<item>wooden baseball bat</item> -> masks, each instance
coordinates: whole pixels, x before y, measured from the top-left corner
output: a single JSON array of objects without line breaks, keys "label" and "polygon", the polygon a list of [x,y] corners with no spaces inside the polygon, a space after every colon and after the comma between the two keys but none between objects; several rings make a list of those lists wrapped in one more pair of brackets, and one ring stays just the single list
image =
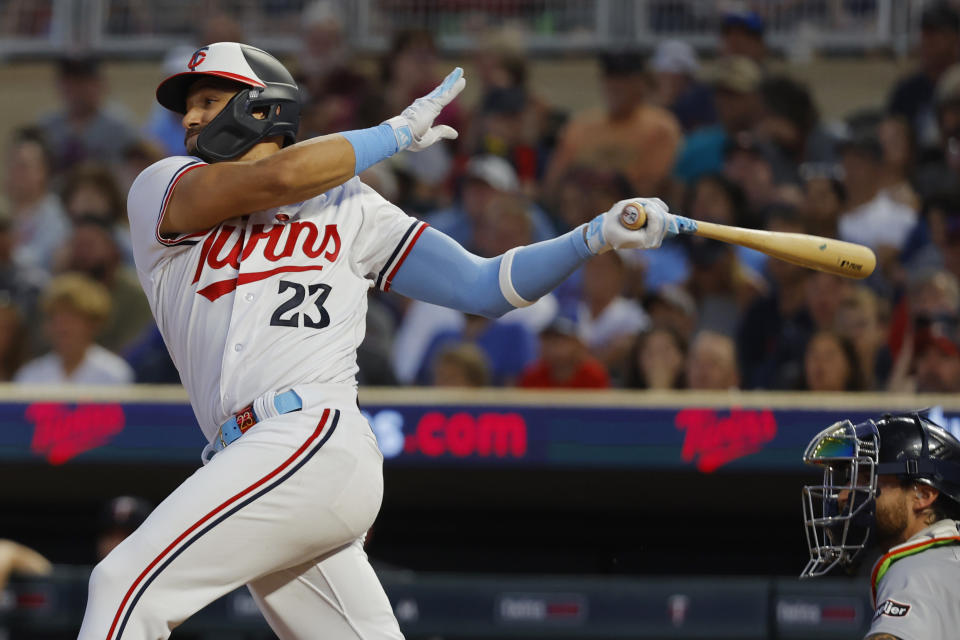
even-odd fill
[{"label": "wooden baseball bat", "polygon": [[[695,235],[751,248],[778,259],[809,268],[850,278],[860,279],[868,277],[876,267],[876,256],[870,248],[858,244],[806,234],[758,230],[698,221],[674,214],[677,220],[679,233]],[[624,206],[619,219],[627,229],[640,229],[646,222],[646,214],[642,204],[635,202]]]}]

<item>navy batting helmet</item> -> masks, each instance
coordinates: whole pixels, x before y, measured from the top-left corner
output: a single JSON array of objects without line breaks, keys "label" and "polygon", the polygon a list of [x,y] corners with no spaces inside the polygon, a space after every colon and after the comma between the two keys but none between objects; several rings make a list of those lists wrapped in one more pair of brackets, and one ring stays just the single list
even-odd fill
[{"label": "navy batting helmet", "polygon": [[[285,146],[295,142],[300,116],[300,91],[291,74],[277,59],[263,50],[244,44],[229,42],[221,42],[202,47],[194,52],[186,64],[186,71],[170,76],[158,86],[156,94],[159,104],[182,115],[186,110],[186,97],[190,86],[200,78],[211,76],[227,79],[245,86],[228,103],[218,115],[205,126],[197,138],[197,155],[208,162],[229,160],[243,154],[259,142],[269,137],[283,136]],[[266,115],[260,120],[252,114],[259,109]]]},{"label": "navy batting helmet", "polygon": [[921,415],[887,415],[855,425],[848,420],[836,423],[813,438],[804,454],[804,462],[824,468],[823,484],[803,487],[803,505],[810,560],[800,577],[821,576],[837,565],[850,566],[865,548],[871,545],[875,524],[875,505],[878,475],[893,475],[937,488],[945,499],[960,503],[960,442],[946,430]]}]

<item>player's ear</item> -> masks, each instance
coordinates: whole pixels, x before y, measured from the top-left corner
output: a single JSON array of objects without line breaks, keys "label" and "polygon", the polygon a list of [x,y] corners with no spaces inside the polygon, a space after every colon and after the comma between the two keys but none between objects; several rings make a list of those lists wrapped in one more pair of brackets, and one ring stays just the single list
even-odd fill
[{"label": "player's ear", "polygon": [[914,487],[914,492],[913,499],[914,505],[917,510],[925,509],[929,507],[935,502],[939,495],[939,490],[933,487],[918,482]]}]

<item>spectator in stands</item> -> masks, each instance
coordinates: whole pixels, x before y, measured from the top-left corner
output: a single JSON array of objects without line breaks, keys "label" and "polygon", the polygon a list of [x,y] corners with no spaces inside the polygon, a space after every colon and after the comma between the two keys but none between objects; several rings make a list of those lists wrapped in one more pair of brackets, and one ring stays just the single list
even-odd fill
[{"label": "spectator in stands", "polygon": [[808,88],[803,84],[786,76],[765,77],[760,86],[760,92],[764,106],[764,114],[756,128],[757,135],[771,145],[771,166],[775,183],[800,183],[798,168],[803,163],[831,164],[835,162],[835,140],[819,122],[819,113]]},{"label": "spectator in stands", "polygon": [[720,54],[726,56],[745,56],[760,65],[764,63],[767,54],[767,50],[764,39],[765,26],[761,17],[756,12],[745,10],[727,12],[722,18],[720,36]]},{"label": "spectator in stands", "polygon": [[317,95],[330,75],[346,68],[350,61],[350,52],[345,32],[345,17],[339,4],[328,0],[314,0],[305,7],[300,16],[301,31],[299,49],[296,55],[296,67],[298,84],[312,95]]},{"label": "spectator in stands", "polygon": [[[815,329],[815,324],[807,305],[806,279],[809,272],[803,268],[780,260],[770,260],[767,269],[772,281],[769,292],[755,299],[743,315],[737,333],[738,352],[744,388],[797,389],[802,381],[802,359],[806,342]],[[804,232],[803,224],[796,210],[788,207],[772,209],[765,228],[772,231]]]},{"label": "spectator in stands", "polygon": [[892,199],[915,211],[921,209],[919,196],[912,186],[911,181],[916,155],[913,134],[908,121],[903,116],[885,116],[878,125],[877,134],[883,153],[883,173],[881,179],[882,187]]},{"label": "spectator in stands", "polygon": [[499,386],[508,386],[513,384],[536,356],[537,350],[536,335],[521,323],[498,322],[479,316],[467,316],[462,328],[441,331],[435,334],[426,349],[425,354],[418,368],[417,380],[419,384],[429,384],[431,380],[431,368],[438,352],[449,345],[465,342],[474,344],[483,351],[490,365],[492,384]]},{"label": "spectator in stands", "polygon": [[623,261],[614,250],[591,259],[583,268],[583,299],[578,307],[577,322],[581,338],[593,355],[608,368],[623,360],[636,334],[650,326],[650,320],[643,308],[636,300],[625,298],[622,294],[626,284],[626,269]]},{"label": "spectator in stands", "polygon": [[439,352],[433,364],[433,386],[442,387],[462,387],[479,388],[489,386],[490,382],[490,368],[485,355],[476,345],[468,343],[462,343],[446,347]]},{"label": "spectator in stands", "polygon": [[135,382],[142,384],[180,384],[181,380],[177,369],[170,356],[163,337],[155,324],[142,334],[137,341],[130,345],[123,356],[134,371]]},{"label": "spectator in stands", "polygon": [[921,36],[919,48],[920,68],[916,72],[897,83],[889,95],[888,109],[891,113],[907,119],[921,147],[937,145],[937,120],[935,116],[935,87],[946,70],[958,61],[960,53],[960,15],[951,4],[943,0],[938,0],[926,7],[921,16]]},{"label": "spectator in stands", "polygon": [[398,384],[390,360],[393,337],[396,330],[396,320],[390,309],[379,296],[371,295],[368,300],[368,307],[365,319],[365,336],[357,351],[357,363],[359,370],[357,374],[358,384],[364,386],[390,386]]},{"label": "spectator in stands", "polygon": [[894,359],[888,386],[891,390],[908,392],[914,389],[913,375],[918,354],[917,346],[922,346],[927,334],[949,336],[956,336],[960,317],[960,285],[956,276],[946,270],[934,268],[926,268],[910,274],[905,287],[906,295],[902,296],[892,312],[889,343]]},{"label": "spectator in stands", "polygon": [[76,164],[88,160],[94,160],[111,164],[119,164],[124,151],[139,138],[139,134],[123,111],[116,107],[106,105],[107,84],[102,72],[100,59],[92,56],[69,56],[60,59],[58,71],[58,84],[63,105],[63,110],[42,117],[38,124],[50,141],[56,172],[62,172]]},{"label": "spectator in stands", "polygon": [[863,381],[862,388],[866,390],[884,390],[892,365],[892,358],[886,342],[888,319],[888,311],[886,301],[881,301],[872,290],[865,286],[860,285],[852,288],[842,300],[836,316],[835,329],[837,334],[852,343],[856,352],[860,375]]},{"label": "spectator in stands", "polygon": [[12,380],[15,373],[24,362],[28,343],[27,328],[21,313],[4,292],[0,292],[0,382],[8,382]]},{"label": "spectator in stands", "polygon": [[316,0],[303,11],[300,49],[297,54],[295,77],[306,96],[301,123],[300,139],[370,126],[379,122],[379,101],[373,94],[373,88],[369,78],[354,67],[354,60],[345,32],[345,18],[341,6],[328,0]]},{"label": "spectator in stands", "polygon": [[[414,100],[430,92],[438,83],[436,72],[438,59],[436,45],[432,33],[425,29],[402,29],[394,32],[389,49],[381,59],[380,78],[380,86],[384,88],[383,117],[378,122],[393,114],[400,112]],[[462,130],[463,119],[462,108],[458,102],[454,101],[445,107],[434,123],[452,126],[457,132]]]},{"label": "spectator in stands", "polygon": [[[115,168],[113,172],[121,194],[127,194],[136,177],[146,168],[165,157],[164,149],[157,143],[148,139],[141,139],[130,146],[124,151],[122,164]],[[185,151],[182,147],[182,135],[180,141],[181,148],[174,154],[179,155]]]},{"label": "spectator in stands", "polygon": [[80,273],[101,284],[106,288],[112,302],[109,313],[96,340],[106,348],[120,354],[153,324],[153,317],[146,297],[133,269],[123,264],[120,249],[117,245],[113,231],[108,221],[100,217],[86,216],[75,220],[73,232],[65,246],[61,271]]},{"label": "spectator in stands", "polygon": [[837,237],[838,233],[837,228],[839,217],[846,204],[846,191],[842,179],[842,170],[836,165],[805,164],[801,166],[801,177],[803,181],[804,195],[802,207],[804,225],[808,233],[828,237]]},{"label": "spectator in stands", "polygon": [[919,336],[916,347],[915,382],[915,393],[933,393],[950,394],[960,392],[960,350],[955,341],[944,335],[939,335],[932,332],[928,332]]},{"label": "spectator in stands", "polygon": [[[774,170],[775,153],[770,144],[759,140],[755,135],[744,132],[730,139],[725,150],[723,168],[723,176],[743,190],[746,201],[740,216],[741,221],[748,226],[754,227],[763,225],[761,215],[766,208],[779,202],[792,200],[784,195]],[[797,195],[795,205],[803,198],[798,188]]]},{"label": "spectator in stands", "polygon": [[687,245],[691,266],[690,277],[685,286],[696,302],[698,311],[697,330],[708,330],[731,336],[735,335],[738,323],[744,311],[757,296],[766,290],[766,284],[758,274],[740,261],[732,245],[703,238],[691,238]]},{"label": "spectator in stands", "polygon": [[684,368],[686,353],[686,341],[673,327],[660,325],[638,335],[627,360],[624,381],[624,387],[631,388],[658,390],[681,389],[685,387]]},{"label": "spectator in stands", "polygon": [[717,119],[712,90],[696,78],[700,66],[695,51],[689,43],[681,40],[664,40],[657,45],[650,63],[656,89],[652,102],[671,111],[677,118],[684,132],[689,132],[701,127],[714,124]]},{"label": "spectator in stands", "polygon": [[687,387],[692,390],[715,390],[722,391],[739,389],[740,379],[734,342],[729,336],[707,330],[698,332],[690,346],[685,365]]},{"label": "spectator in stands", "polygon": [[922,218],[923,230],[920,242],[926,241],[921,250],[915,253],[908,268],[915,272],[925,267],[942,268],[960,279],[960,190],[955,189],[928,198],[924,206],[924,213]]},{"label": "spectator in stands", "polygon": [[575,322],[559,315],[550,326],[540,334],[540,345],[541,356],[524,371],[517,385],[523,388],[605,388],[610,386],[609,376],[602,363],[593,357],[580,338]]},{"label": "spectator in stands", "polygon": [[[472,157],[467,164],[459,200],[452,206],[429,214],[426,219],[432,226],[453,238],[466,247],[476,248],[476,231],[490,202],[498,196],[516,196],[519,192],[519,183],[516,173],[510,163],[502,158],[490,154]],[[552,238],[556,233],[544,211],[532,205],[527,205],[532,226],[530,239],[534,242]]]},{"label": "spectator in stands", "polygon": [[881,264],[888,264],[904,247],[907,239],[917,222],[917,212],[893,199],[880,187],[883,174],[883,148],[875,135],[863,134],[844,141],[840,146],[840,153],[845,175],[846,203],[838,224],[839,237],[844,240],[866,245],[876,250]]},{"label": "spectator in stands", "polygon": [[114,172],[104,165],[93,163],[83,163],[73,168],[67,173],[61,193],[61,199],[66,212],[72,223],[85,218],[93,218],[101,221],[110,230],[126,264],[133,266],[132,253],[132,244],[126,210],[126,198],[121,190]]},{"label": "spectator in stands", "polygon": [[46,322],[45,326],[53,351],[24,365],[15,376],[15,382],[33,384],[126,384],[134,381],[133,371],[122,359],[94,343],[94,339],[109,316],[111,307],[109,293],[103,285],[80,274],[64,274],[53,279],[43,294],[42,307]]},{"label": "spectator in stands", "polygon": [[69,225],[60,201],[52,191],[52,161],[50,151],[40,130],[31,127],[20,129],[14,133],[6,158],[5,193],[9,199],[14,239],[13,259],[21,267],[49,270],[55,253],[69,233]]},{"label": "spectator in stands", "polygon": [[566,119],[566,112],[556,108],[533,90],[528,81],[528,69],[524,43],[525,34],[519,29],[509,26],[489,31],[483,35],[473,54],[474,68],[471,72],[471,83],[479,82],[480,100],[469,121],[469,127],[462,146],[473,155],[490,153],[503,156],[511,162],[517,172],[523,193],[532,197],[536,196],[546,161],[555,146],[558,133]]},{"label": "spectator in stands", "polygon": [[939,135],[939,146],[927,148],[920,158],[915,172],[914,183],[919,194],[924,199],[954,187],[960,177],[960,64],[953,64],[941,77],[936,86],[934,97]]},{"label": "spectator in stands", "polygon": [[[756,227],[763,216],[751,215],[744,190],[735,182],[722,174],[706,174],[698,178],[692,189],[688,190],[686,203],[683,210],[691,217],[695,219],[727,225]],[[767,257],[759,252],[742,247],[734,247],[738,260],[756,271],[760,271],[766,263]],[[762,166],[757,170],[762,172]]]},{"label": "spectator in stands", "polygon": [[855,348],[851,341],[829,330],[821,330],[814,334],[807,344],[804,356],[804,389],[816,392],[828,392],[859,391],[864,389],[864,382]]},{"label": "spectator in stands", "polygon": [[605,107],[577,113],[562,131],[559,143],[545,177],[545,194],[556,194],[561,180],[569,168],[582,165],[621,172],[628,178],[635,192],[654,195],[661,191],[675,161],[682,137],[679,123],[669,111],[648,102],[648,84],[642,55],[636,52],[612,52],[601,55]]},{"label": "spectator in stands", "polygon": [[651,319],[652,326],[656,328],[667,327],[676,332],[685,342],[693,335],[697,322],[697,313],[696,304],[693,298],[685,288],[677,285],[666,285],[645,297],[643,305]]},{"label": "spectator in stands", "polygon": [[477,137],[476,145],[473,149],[475,153],[490,154],[505,158],[511,163],[518,175],[522,191],[529,195],[537,195],[537,180],[541,172],[540,164],[542,159],[537,146],[539,141],[534,137],[538,131],[528,125],[527,115],[530,111],[529,101],[526,89],[521,86],[491,88],[486,92],[474,117],[476,121],[474,127]]},{"label": "spectator in stands", "polygon": [[705,127],[691,133],[685,140],[673,172],[674,176],[685,184],[689,184],[703,174],[719,172],[723,165],[725,152],[731,139],[742,133],[750,131],[760,120],[763,114],[763,105],[759,92],[762,75],[760,67],[751,59],[741,56],[719,59],[711,75],[719,124]]},{"label": "spectator in stands", "polygon": [[102,509],[99,519],[99,529],[96,542],[96,552],[98,561],[103,559],[117,546],[140,526],[147,518],[153,510],[153,505],[142,498],[131,496],[120,496],[110,500]]},{"label": "spectator in stands", "polygon": [[0,298],[18,308],[31,325],[36,318],[39,293],[46,281],[46,272],[36,268],[24,267],[15,260],[15,237],[12,220],[6,208],[0,202]]},{"label": "spectator in stands", "polygon": [[849,296],[853,286],[852,281],[846,278],[818,271],[806,270],[804,284],[806,300],[805,306],[817,330],[832,330],[835,326],[837,315],[843,301]]}]

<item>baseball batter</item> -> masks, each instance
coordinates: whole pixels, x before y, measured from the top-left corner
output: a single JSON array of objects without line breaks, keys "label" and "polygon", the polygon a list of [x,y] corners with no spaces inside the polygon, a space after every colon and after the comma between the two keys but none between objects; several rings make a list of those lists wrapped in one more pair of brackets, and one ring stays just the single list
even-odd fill
[{"label": "baseball batter", "polygon": [[870,573],[875,612],[867,640],[948,640],[960,636],[960,504],[960,443],[950,433],[917,414],[902,416],[888,416],[856,425],[844,420],[818,434],[806,449],[804,461],[824,467],[824,484],[804,488],[804,512],[811,558],[801,577],[821,576],[837,566],[852,566],[862,551],[875,543],[884,552]]},{"label": "baseball batter", "polygon": [[162,639],[196,610],[245,583],[280,639],[402,638],[388,600],[364,554],[361,540],[378,513],[382,495],[382,455],[356,401],[356,351],[364,336],[367,290],[374,287],[491,318],[528,304],[552,289],[592,255],[618,247],[657,247],[675,224],[660,200],[638,199],[648,214],[647,227],[630,231],[618,223],[621,202],[589,224],[552,240],[483,260],[395,207],[354,176],[403,148],[418,151],[458,132],[432,122],[465,85],[461,69],[456,69],[432,92],[378,127],[294,143],[299,115],[299,91],[287,70],[267,52],[239,43],[215,43],[197,50],[179,73],[161,83],[156,94],[160,104],[183,115],[188,155],[167,158],[146,169],[131,186],[128,203],[137,272],[208,443],[202,466],[154,510],[142,526],[94,568],[80,640]]}]

